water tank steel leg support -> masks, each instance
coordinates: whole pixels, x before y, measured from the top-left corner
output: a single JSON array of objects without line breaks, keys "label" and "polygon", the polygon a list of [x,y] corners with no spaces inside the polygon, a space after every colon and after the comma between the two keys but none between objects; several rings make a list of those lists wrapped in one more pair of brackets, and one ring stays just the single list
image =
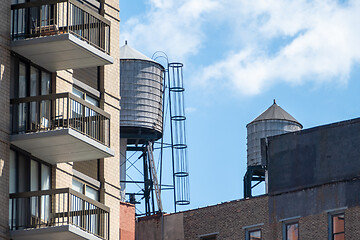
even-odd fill
[{"label": "water tank steel leg support", "polygon": [[[265,169],[263,166],[259,165],[257,166],[248,166],[247,171],[244,177],[244,198],[251,198],[252,196],[252,189],[262,182],[265,181]],[[258,182],[254,185],[252,185],[253,180]]]}]

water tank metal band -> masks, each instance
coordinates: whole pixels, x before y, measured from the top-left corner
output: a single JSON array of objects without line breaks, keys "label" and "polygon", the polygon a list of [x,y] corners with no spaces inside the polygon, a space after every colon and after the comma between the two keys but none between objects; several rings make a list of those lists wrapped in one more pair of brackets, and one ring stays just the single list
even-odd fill
[{"label": "water tank metal band", "polygon": [[169,91],[178,92],[183,92],[186,90],[182,87],[173,87],[169,89],[171,90]]},{"label": "water tank metal band", "polygon": [[184,116],[173,116],[172,115],[171,120],[178,121],[185,121],[186,119],[186,117]]}]

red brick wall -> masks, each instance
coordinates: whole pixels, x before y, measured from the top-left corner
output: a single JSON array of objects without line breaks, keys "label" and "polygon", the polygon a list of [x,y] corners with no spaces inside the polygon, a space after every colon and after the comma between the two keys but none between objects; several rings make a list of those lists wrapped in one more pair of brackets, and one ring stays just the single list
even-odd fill
[{"label": "red brick wall", "polygon": [[261,224],[258,228],[262,230],[262,239],[271,239],[271,235],[269,223],[268,202],[268,195],[245,200],[238,200],[220,204],[218,205],[183,212],[184,218],[184,235],[185,239],[199,239],[199,236],[212,233],[218,233],[216,240],[226,239],[228,240],[233,239],[240,240],[245,239],[245,234],[246,230],[243,227],[254,225]]},{"label": "red brick wall", "polygon": [[134,205],[127,203],[121,202],[120,205],[120,240],[134,240],[135,238],[135,209]]}]

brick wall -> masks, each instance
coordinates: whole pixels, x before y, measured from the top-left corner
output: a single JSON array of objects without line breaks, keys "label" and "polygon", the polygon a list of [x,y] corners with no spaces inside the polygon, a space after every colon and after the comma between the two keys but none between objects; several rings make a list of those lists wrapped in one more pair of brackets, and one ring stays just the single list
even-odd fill
[{"label": "brick wall", "polygon": [[262,196],[247,200],[238,200],[217,205],[184,212],[184,235],[185,239],[199,239],[199,236],[218,232],[217,239],[245,239],[245,230],[243,227],[261,224],[261,226],[263,239],[270,239],[268,207],[268,196]]},{"label": "brick wall", "polygon": [[105,18],[111,21],[111,45],[110,54],[114,59],[114,64],[104,66],[104,110],[110,114],[111,114],[111,140],[111,148],[115,153],[115,157],[104,159],[101,164],[102,176],[100,176],[100,180],[104,188],[101,197],[106,205],[110,208],[110,239],[115,240],[119,239],[120,199],[120,159],[119,155],[120,151],[119,144],[119,136],[120,122],[119,118],[120,114],[119,109],[120,92],[119,47],[119,31],[120,27],[119,12],[119,0],[105,0]]},{"label": "brick wall", "polygon": [[324,213],[300,218],[299,223],[299,237],[304,240],[309,239],[327,239],[328,235],[328,215],[325,211]]},{"label": "brick wall", "polygon": [[52,178],[53,182],[52,184],[54,189],[63,188],[72,188],[72,174],[73,176],[72,167],[72,163],[61,163],[53,166],[52,173]]},{"label": "brick wall", "polygon": [[[299,239],[304,240],[324,240],[328,239],[329,233],[329,215],[337,213],[344,213],[345,217],[345,239],[350,240],[358,240],[360,235],[360,206],[352,205],[339,207],[334,209],[323,209],[322,211],[306,212],[302,215],[297,215],[282,219],[278,217],[282,215],[281,211],[290,206],[297,208],[302,205],[306,205],[309,208],[316,205],[326,205],[326,201],[320,195],[318,201],[308,202],[304,201],[299,197],[297,202],[290,201],[287,203],[282,202],[283,206],[278,208],[272,206],[273,209],[277,209],[278,212],[269,211],[270,204],[274,204],[277,202],[272,200],[273,196],[262,196],[249,199],[245,199],[228,202],[212,206],[186,211],[180,213],[165,215],[164,228],[165,233],[164,240],[187,240],[198,239],[202,236],[209,234],[217,234],[217,240],[246,239],[246,229],[261,229],[262,233],[262,239],[267,240],[279,240],[283,239],[283,229],[286,223],[294,222],[298,222],[299,226]],[[161,239],[161,216],[140,217],[136,223],[136,240],[152,240]],[[282,194],[285,198],[293,194],[299,194],[305,191],[314,191],[314,188],[309,190],[303,190],[293,193],[286,193]],[[177,221],[166,221],[166,219],[174,216],[178,216]],[[169,229],[172,231],[173,235],[165,235]],[[333,185],[340,188],[345,186],[334,183]],[[179,233],[183,230],[183,237]],[[324,188],[319,186],[318,189]]]},{"label": "brick wall", "polygon": [[74,169],[94,179],[98,180],[98,161],[96,160],[91,160],[89,161],[74,162],[73,165],[73,169]]},{"label": "brick wall", "polygon": [[8,233],[8,229],[9,203],[8,199],[9,187],[9,150],[10,118],[9,114],[10,82],[10,16],[11,13],[10,8],[10,1],[0,1],[0,109],[1,113],[0,124],[0,204],[0,239],[7,239]]},{"label": "brick wall", "polygon": [[120,202],[120,240],[134,240],[135,238],[135,206],[131,204],[123,202]]},{"label": "brick wall", "polygon": [[345,210],[345,239],[350,240],[354,239],[359,239],[360,233],[360,206],[355,206],[357,207],[348,208],[350,209]]}]

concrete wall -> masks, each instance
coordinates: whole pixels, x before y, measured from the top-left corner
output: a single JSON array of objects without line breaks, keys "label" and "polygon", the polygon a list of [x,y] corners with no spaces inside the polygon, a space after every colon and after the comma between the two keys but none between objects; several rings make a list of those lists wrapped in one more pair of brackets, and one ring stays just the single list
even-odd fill
[{"label": "concrete wall", "polygon": [[269,193],[274,194],[323,184],[347,179],[351,179],[360,175],[360,145],[360,135],[355,133],[360,132],[360,118],[300,131],[279,136],[269,137],[267,152],[268,157]]},{"label": "concrete wall", "polygon": [[145,239],[149,240],[153,240],[162,239],[161,228],[162,223],[161,222],[161,216],[159,215],[153,215],[155,216],[150,216],[139,218],[137,219],[135,232],[136,240],[145,240]]},{"label": "concrete wall", "polygon": [[178,213],[176,214],[169,214],[149,216],[149,217],[138,218],[136,224],[136,240],[144,240],[142,239],[155,240],[159,239],[166,240],[181,240],[185,239],[184,234],[184,218],[183,213]]}]

